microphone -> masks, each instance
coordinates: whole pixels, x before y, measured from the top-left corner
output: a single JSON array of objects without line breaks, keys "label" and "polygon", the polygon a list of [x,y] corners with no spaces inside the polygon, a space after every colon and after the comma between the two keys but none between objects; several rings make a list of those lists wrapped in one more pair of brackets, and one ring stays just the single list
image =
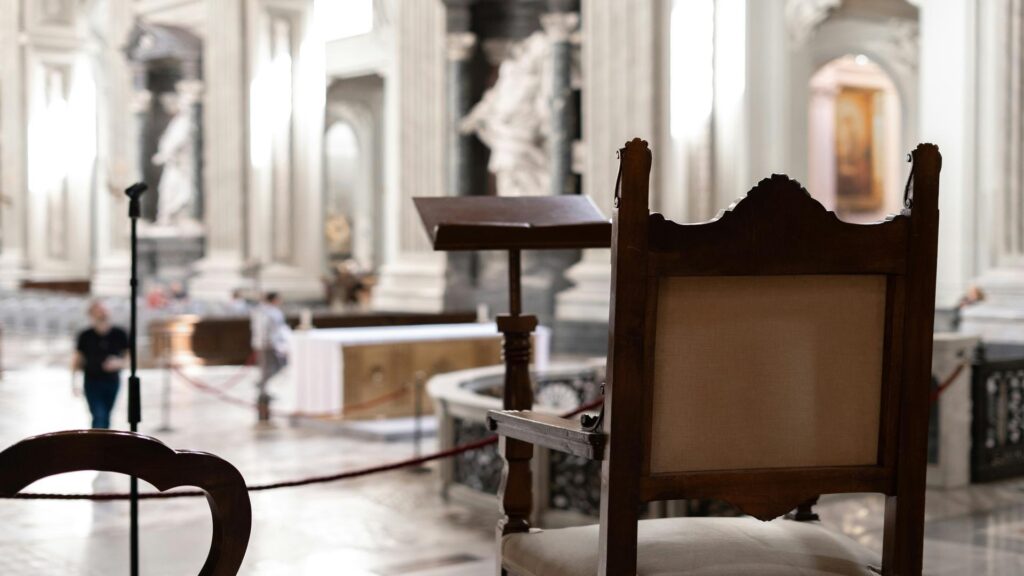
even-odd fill
[{"label": "microphone", "polygon": [[128,187],[125,192],[130,199],[129,206],[129,218],[136,219],[141,216],[141,209],[139,200],[144,192],[148,191],[148,185],[144,183],[140,182]]}]

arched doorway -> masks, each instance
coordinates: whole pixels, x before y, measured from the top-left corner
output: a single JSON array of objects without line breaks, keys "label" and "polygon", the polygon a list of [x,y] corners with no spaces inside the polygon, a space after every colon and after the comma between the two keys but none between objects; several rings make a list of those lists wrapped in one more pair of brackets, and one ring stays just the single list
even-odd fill
[{"label": "arched doorway", "polygon": [[871,222],[900,209],[902,194],[899,163],[903,120],[899,94],[892,79],[883,68],[863,54],[840,56],[821,67],[812,76],[809,84],[808,187],[820,202],[844,220],[855,222]]},{"label": "arched doorway", "polygon": [[[329,127],[325,136],[325,161],[326,178],[324,212],[324,227],[326,256],[328,264],[355,258],[368,265],[367,258],[372,259],[372,245],[370,254],[366,254],[366,247],[353,239],[353,224],[357,219],[356,213],[359,208],[362,172],[360,164],[361,155],[360,144],[354,128],[348,121],[338,121]],[[355,252],[356,245],[363,250],[358,257]]]},{"label": "arched doorway", "polygon": [[326,128],[324,135],[324,203],[323,207],[324,259],[327,270],[334,270],[337,263],[353,259],[361,271],[375,273],[382,258],[382,216],[383,156],[382,151],[383,79],[375,75],[335,80],[328,89]]}]

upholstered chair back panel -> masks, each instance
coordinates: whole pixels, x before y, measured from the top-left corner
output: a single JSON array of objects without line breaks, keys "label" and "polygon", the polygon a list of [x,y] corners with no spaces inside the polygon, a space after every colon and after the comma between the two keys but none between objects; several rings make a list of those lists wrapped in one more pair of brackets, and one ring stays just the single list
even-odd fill
[{"label": "upholstered chair back panel", "polygon": [[680,276],[660,278],[658,289],[651,409],[650,471],[651,475],[701,471],[870,465],[878,464],[886,301],[885,275],[793,275],[789,276]]}]

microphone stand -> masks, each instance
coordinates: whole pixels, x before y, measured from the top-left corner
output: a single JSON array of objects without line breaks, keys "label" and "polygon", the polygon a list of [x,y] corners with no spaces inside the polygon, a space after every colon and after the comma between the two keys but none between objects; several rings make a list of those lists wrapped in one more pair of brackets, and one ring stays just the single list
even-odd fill
[{"label": "microphone stand", "polygon": [[[137,263],[138,248],[137,243],[137,223],[141,215],[140,198],[149,187],[144,183],[135,183],[125,191],[129,199],[129,217],[131,221],[131,229],[130,322],[129,342],[130,364],[130,374],[128,380],[128,418],[131,432],[137,432],[141,417],[140,381],[137,375],[137,306],[138,286]],[[130,483],[130,576],[139,576],[139,494],[137,477],[131,476]]]}]

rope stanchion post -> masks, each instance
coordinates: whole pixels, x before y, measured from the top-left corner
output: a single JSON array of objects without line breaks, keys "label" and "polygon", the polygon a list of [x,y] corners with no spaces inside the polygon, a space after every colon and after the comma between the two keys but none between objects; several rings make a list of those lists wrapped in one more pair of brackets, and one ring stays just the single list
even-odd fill
[{"label": "rope stanchion post", "polygon": [[[413,443],[413,459],[419,459],[422,455],[422,442],[423,432],[422,428],[423,408],[423,388],[425,384],[426,377],[425,373],[421,371],[416,371],[413,384],[414,402]],[[409,469],[409,472],[416,474],[430,473],[430,468],[422,464]]]},{"label": "rope stanchion post", "polygon": [[170,338],[169,334],[165,332],[160,336],[162,340],[162,348],[161,359],[163,378],[161,400],[161,424],[157,430],[164,433],[173,432],[173,428],[171,422],[171,388],[172,382]]},{"label": "rope stanchion post", "polygon": [[174,430],[171,423],[171,383],[172,375],[170,369],[166,362],[163,368],[163,384],[161,398],[161,424],[157,429],[159,432],[168,433]]}]

